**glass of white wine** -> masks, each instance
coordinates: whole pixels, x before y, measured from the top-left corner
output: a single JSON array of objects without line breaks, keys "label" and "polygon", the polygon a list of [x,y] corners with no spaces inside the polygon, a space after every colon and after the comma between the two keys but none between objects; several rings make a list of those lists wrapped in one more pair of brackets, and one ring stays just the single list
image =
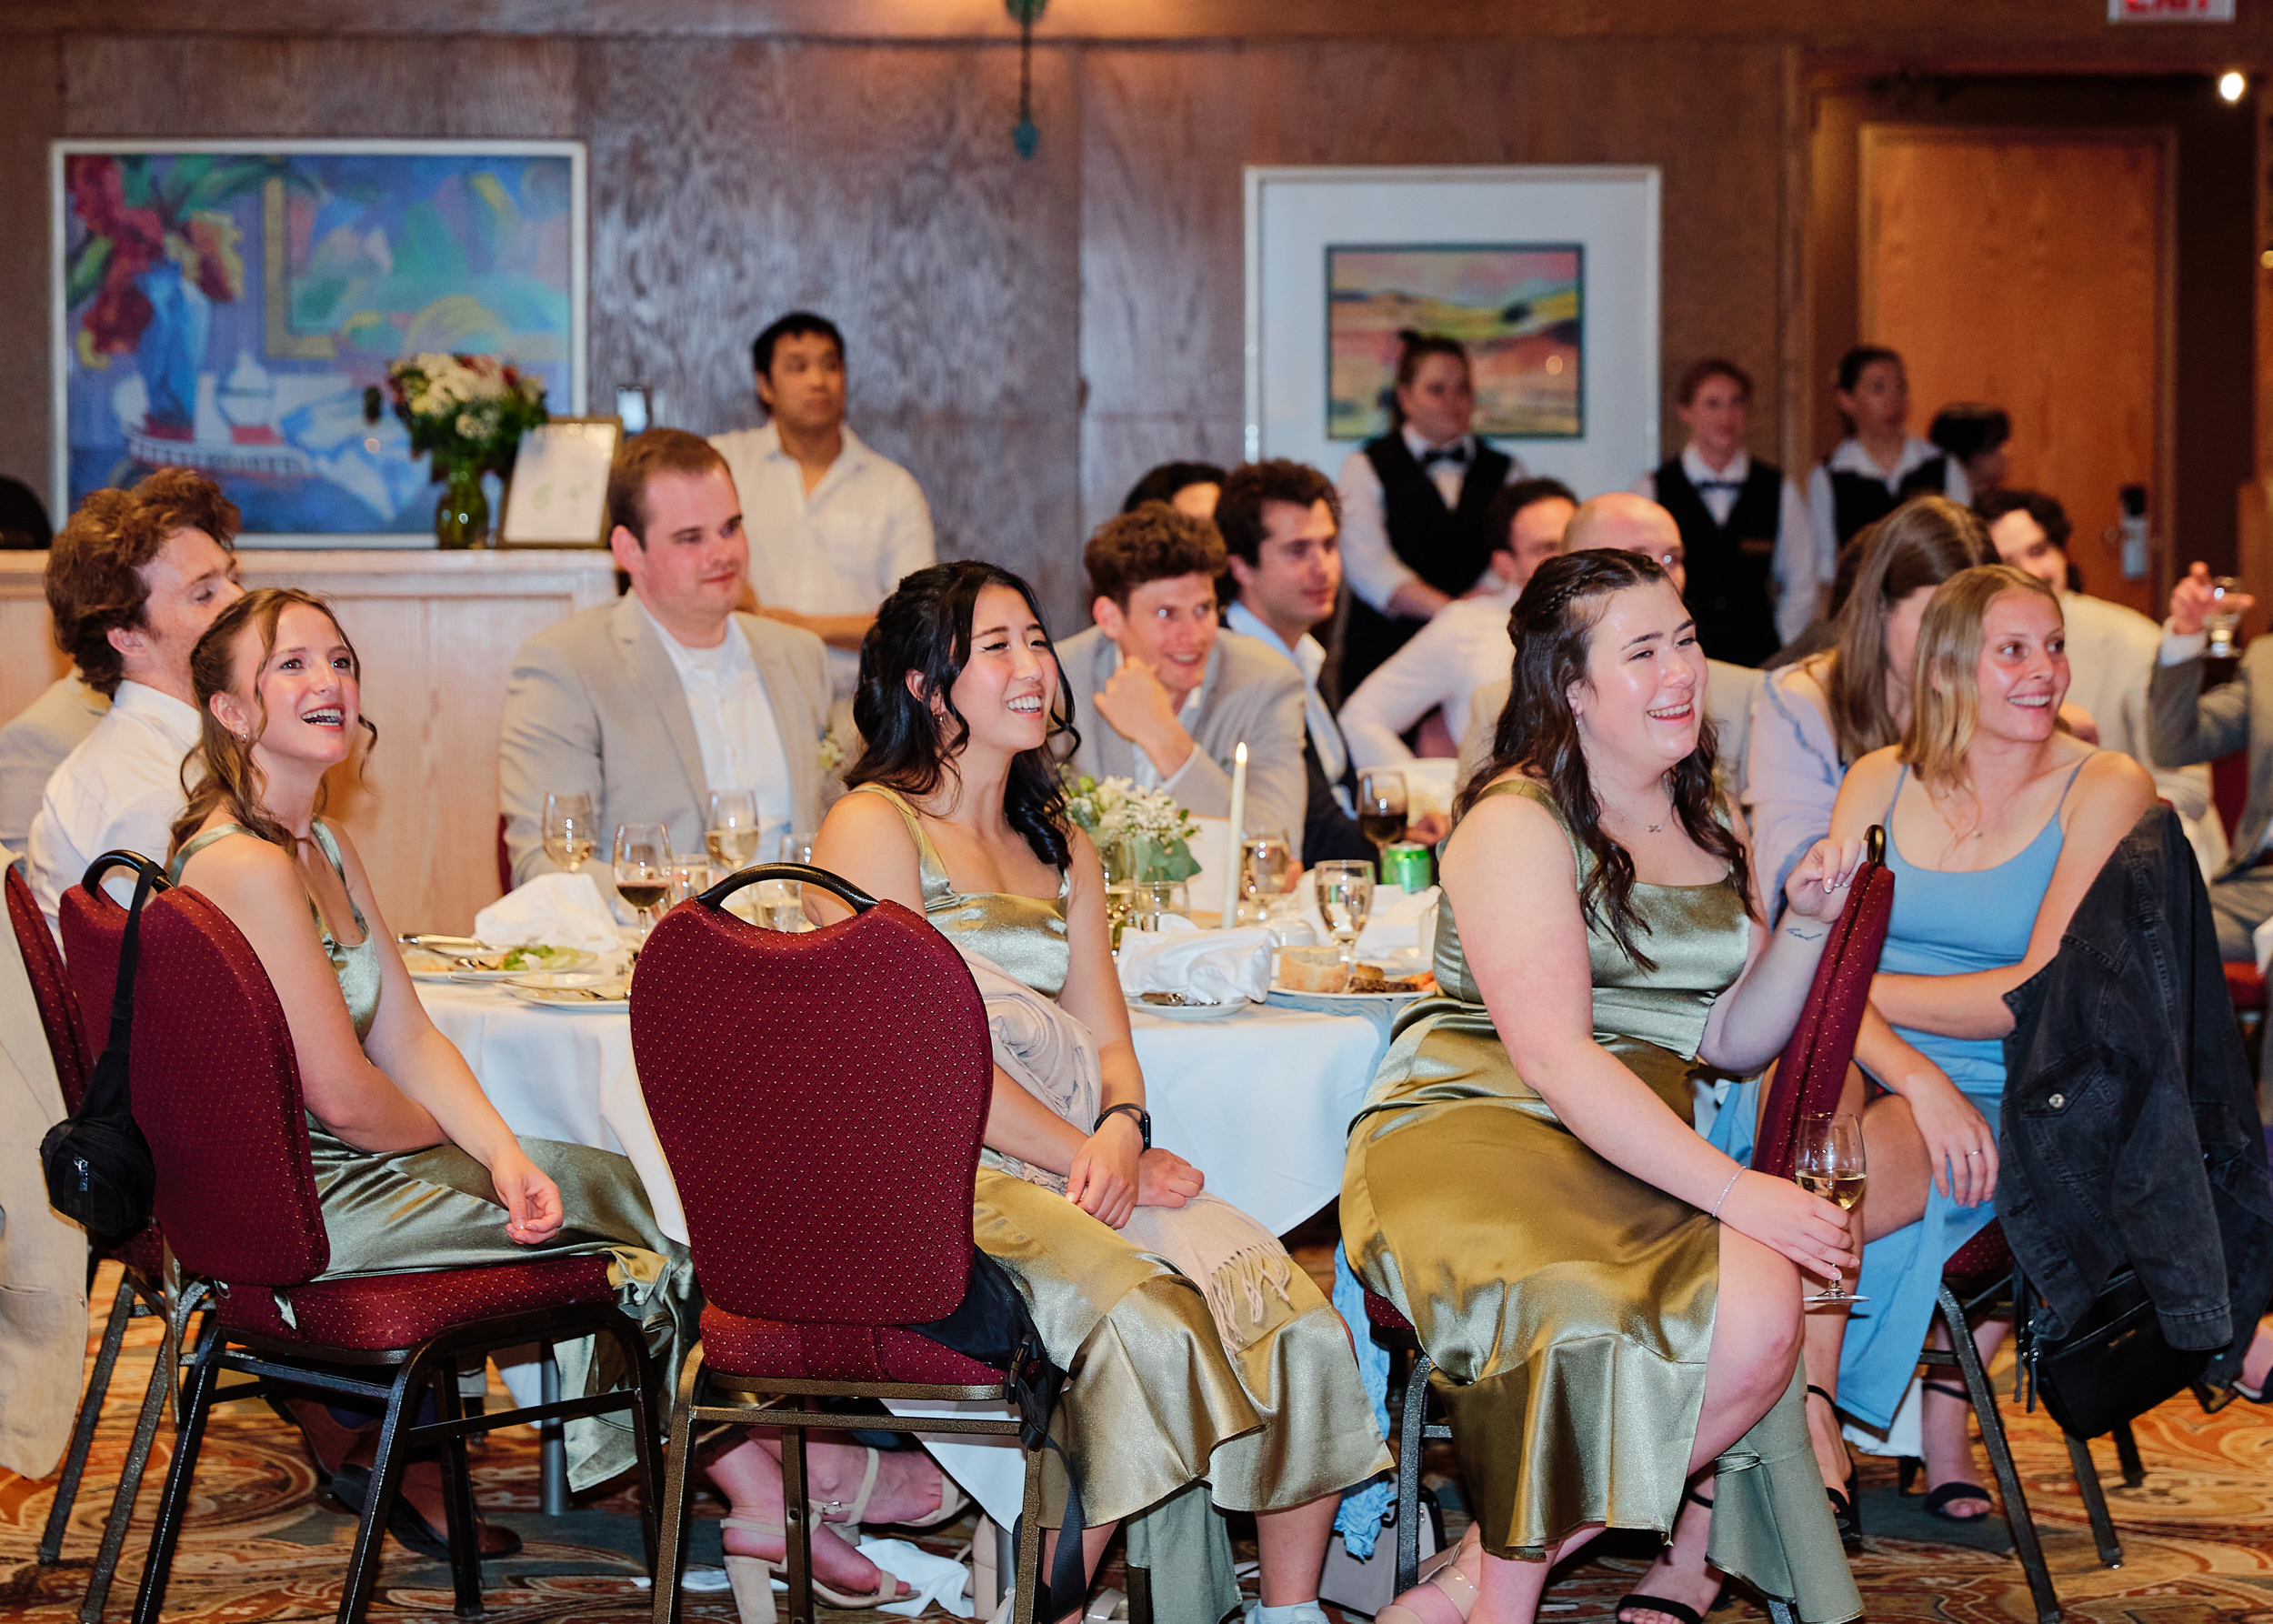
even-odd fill
[{"label": "glass of white wine", "polygon": [[[1813,1113],[1801,1117],[1794,1154],[1794,1177],[1802,1188],[1834,1204],[1844,1212],[1852,1212],[1863,1198],[1867,1179],[1865,1143],[1859,1118],[1852,1114]],[[1810,1303],[1850,1303],[1868,1300],[1844,1289],[1839,1274],[1835,1269],[1826,1289],[1803,1299]]]},{"label": "glass of white wine", "polygon": [[728,874],[746,867],[756,854],[760,835],[755,792],[747,789],[721,789],[709,792],[704,841],[713,865]]},{"label": "glass of white wine", "polygon": [[596,843],[592,797],[586,792],[550,792],[546,797],[542,830],[543,848],[548,859],[561,871],[575,873],[596,854]]},{"label": "glass of white wine", "polygon": [[672,856],[666,827],[658,821],[618,824],[614,836],[613,875],[619,895],[638,912],[641,943],[655,924],[655,909],[667,898],[672,886]]},{"label": "glass of white wine", "polygon": [[[804,911],[801,882],[791,880],[768,881],[762,888],[763,922],[768,928],[786,933],[797,934],[814,927]],[[818,837],[816,831],[792,830],[781,835],[778,861],[785,863],[813,867]]]}]

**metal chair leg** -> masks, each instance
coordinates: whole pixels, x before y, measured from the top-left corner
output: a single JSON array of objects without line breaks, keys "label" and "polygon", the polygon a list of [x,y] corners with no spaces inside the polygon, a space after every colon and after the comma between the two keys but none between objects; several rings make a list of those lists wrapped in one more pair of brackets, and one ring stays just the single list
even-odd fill
[{"label": "metal chair leg", "polygon": [[107,1319],[96,1359],[81,1400],[65,1464],[37,1551],[37,1561],[42,1567],[56,1564],[125,1330],[133,1316],[135,1296],[131,1283],[122,1278]]},{"label": "metal chair leg", "polygon": [[2088,1440],[2063,1432],[2063,1437],[2102,1563],[2110,1569],[2121,1566],[2123,1553],[2114,1528]]},{"label": "metal chair leg", "polygon": [[[1047,1587],[1043,1560],[1043,1450],[1026,1451],[1022,1511],[1016,1531],[1016,1554],[1011,1572],[1014,1588],[1012,1624],[1035,1624],[1041,1593]],[[1142,1604],[1145,1624],[1149,1624],[1150,1602],[1148,1587]],[[1131,1591],[1131,1623],[1137,1621],[1139,1602]]]},{"label": "metal chair leg", "polygon": [[1419,1560],[1419,1489],[1422,1460],[1427,1382],[1434,1363],[1427,1352],[1417,1346],[1406,1387],[1400,1423],[1397,1470],[1397,1576],[1394,1594],[1400,1594],[1417,1584]]},{"label": "metal chair leg", "polygon": [[780,1427],[781,1459],[785,1514],[785,1578],[787,1588],[788,1624],[814,1624],[808,1498],[807,1430],[796,1423],[804,1408],[802,1402],[797,1408],[783,1408]]},{"label": "metal chair leg", "polygon": [[1772,1624],[1797,1624],[1797,1615],[1791,1604],[1780,1598],[1763,1597]]},{"label": "metal chair leg", "polygon": [[2059,1624],[2062,1615],[1996,1402],[1962,1308],[1946,1280],[1939,1287],[1938,1306],[1948,1330],[1953,1354],[1966,1383],[1989,1458],[2016,1552],[2023,1567],[2039,1624]]},{"label": "metal chair leg", "polygon": [[[368,1494],[360,1519],[337,1613],[337,1624],[361,1624],[375,1589],[386,1531],[400,1486],[406,1453],[401,1435],[411,1425],[417,1392],[429,1378],[430,1361],[414,1356],[397,1371],[384,1413]],[[155,1618],[137,1620],[134,1624],[159,1624]]]},{"label": "metal chair leg", "polygon": [[652,1624],[678,1624],[680,1587],[684,1569],[696,1392],[703,1363],[699,1341],[688,1350],[678,1376],[676,1396],[670,1412],[668,1442],[663,1467],[663,1494],[658,1551],[652,1568]]},{"label": "metal chair leg", "polygon": [[[163,1349],[152,1370],[113,1500],[113,1505],[81,1610],[82,1624],[99,1624],[122,1551],[163,1409],[173,1400],[177,1416],[175,1458],[180,1459],[187,1435],[183,1424],[188,1412],[182,1388],[197,1379],[195,1369],[176,1387],[176,1367],[169,1363]],[[167,1345],[179,1349],[186,1326],[204,1302],[207,1288],[200,1284],[191,1286],[175,1304],[167,1322]],[[200,1346],[211,1346],[217,1324],[217,1318],[208,1310]],[[145,1586],[151,1568],[145,1564]]]},{"label": "metal chair leg", "polygon": [[2128,1488],[2141,1487],[2147,1478],[2130,1423],[2127,1421],[2117,1424],[2112,1432],[2125,1486]]},{"label": "metal chair leg", "polygon": [[[472,1494],[466,1436],[460,1432],[445,1440],[440,1449],[446,1501],[446,1527],[449,1544],[456,1613],[460,1619],[478,1619],[483,1613],[480,1528]],[[465,1407],[455,1360],[442,1360],[435,1367],[433,1388],[437,1419],[446,1423],[464,1419]]]},{"label": "metal chair leg", "polygon": [[[181,1420],[133,1614],[134,1624],[159,1624],[173,1558],[186,1511],[192,1479],[220,1370],[218,1356],[225,1342],[217,1316],[208,1316],[199,1338],[183,1404]],[[123,1541],[139,1478],[139,1469],[122,1479],[104,1547],[104,1555],[115,1569],[117,1544]],[[157,1412],[173,1382],[162,1366],[153,1373],[136,1437],[146,1459],[146,1434],[155,1430]],[[98,1624],[102,1603],[92,1586],[82,1624]],[[185,1324],[195,1298],[187,1297],[176,1318]],[[99,1576],[106,1586],[108,1570]]]},{"label": "metal chair leg", "polygon": [[[565,1422],[557,1418],[539,1422],[540,1511],[547,1517],[566,1515],[570,1509],[566,1464]],[[558,1403],[562,1397],[560,1374],[554,1347],[549,1342],[541,1346],[539,1360],[540,1401],[546,1404]]]}]

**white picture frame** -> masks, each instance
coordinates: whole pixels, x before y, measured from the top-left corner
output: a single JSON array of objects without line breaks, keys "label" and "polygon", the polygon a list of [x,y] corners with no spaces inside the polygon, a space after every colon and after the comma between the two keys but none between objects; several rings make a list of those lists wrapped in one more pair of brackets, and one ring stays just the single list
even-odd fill
[{"label": "white picture frame", "polygon": [[1533,473],[1562,478],[1583,498],[1632,485],[1660,461],[1659,171],[1653,165],[1603,165],[1247,167],[1245,172],[1246,276],[1245,456],[1293,458],[1336,475],[1360,441],[1330,434],[1328,251],[1361,248],[1456,250],[1577,248],[1581,261],[1578,433],[1487,436]]},{"label": "white picture frame", "polygon": [[606,493],[609,468],[623,437],[621,418],[611,416],[556,416],[523,433],[502,505],[498,540],[500,546],[606,546],[609,536]]}]

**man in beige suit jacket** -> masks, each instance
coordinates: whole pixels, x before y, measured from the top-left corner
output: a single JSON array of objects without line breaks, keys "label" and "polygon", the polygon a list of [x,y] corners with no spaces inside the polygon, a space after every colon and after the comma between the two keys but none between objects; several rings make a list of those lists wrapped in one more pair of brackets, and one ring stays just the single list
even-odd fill
[{"label": "man in beige suit jacket", "polygon": [[762,858],[772,859],[783,830],[817,828],[825,799],[819,752],[828,717],[829,680],[825,645],[810,632],[734,609],[746,583],[747,552],[736,493],[722,456],[698,436],[659,428],[628,441],[610,474],[611,550],[633,582],[630,595],[579,613],[529,639],[516,655],[500,730],[500,798],[516,884],[554,868],[541,844],[546,795],[579,790],[593,796],[600,847],[591,870],[609,892],[608,844],[618,823],[650,820],[666,825],[674,853],[701,854],[711,789],[751,789],[757,797]]}]

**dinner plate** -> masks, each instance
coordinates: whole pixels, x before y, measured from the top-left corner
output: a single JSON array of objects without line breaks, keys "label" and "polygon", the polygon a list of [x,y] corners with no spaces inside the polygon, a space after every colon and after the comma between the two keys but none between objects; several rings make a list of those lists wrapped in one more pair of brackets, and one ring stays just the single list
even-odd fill
[{"label": "dinner plate", "polygon": [[[410,967],[410,974],[417,979],[466,982],[507,982],[538,974],[554,974],[579,971],[597,962],[599,956],[587,950],[568,948],[556,950],[572,954],[573,957],[561,961],[553,971],[537,972],[526,967],[509,969],[481,969],[463,967],[462,960],[446,960],[438,967],[423,968]],[[406,954],[406,968],[411,963]]]},{"label": "dinner plate", "polygon": [[1409,991],[1397,991],[1376,993],[1330,993],[1293,988],[1274,983],[1268,990],[1291,997],[1326,1000],[1331,1002],[1345,1002],[1357,1006],[1386,1005],[1398,1007],[1431,994]]},{"label": "dinner plate", "polygon": [[541,979],[552,981],[552,985],[535,985],[541,978],[534,977],[505,983],[504,991],[541,1009],[587,1012],[623,1012],[628,1010],[628,997],[602,998],[587,996],[592,989],[591,984],[579,985],[575,973],[566,973],[555,979],[549,976]]},{"label": "dinner plate", "polygon": [[1219,1004],[1162,1005],[1142,1002],[1136,998],[1126,999],[1131,1009],[1171,1020],[1192,1021],[1219,1018],[1237,1013],[1249,1007],[1248,1002],[1243,998]]}]

